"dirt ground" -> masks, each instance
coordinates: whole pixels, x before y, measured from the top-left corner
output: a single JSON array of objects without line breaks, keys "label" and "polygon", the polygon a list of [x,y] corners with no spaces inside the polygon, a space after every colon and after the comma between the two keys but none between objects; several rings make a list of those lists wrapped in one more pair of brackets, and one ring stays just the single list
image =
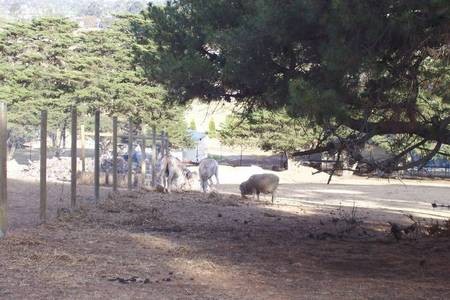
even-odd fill
[{"label": "dirt ground", "polygon": [[389,222],[410,226],[409,213],[425,225],[450,218],[450,211],[445,208],[432,208],[431,203],[450,205],[449,188],[446,182],[393,181],[358,178],[337,178],[329,187],[324,183],[325,175],[311,178],[309,169],[294,170],[279,174],[282,183],[276,203],[271,205],[267,196],[259,203],[251,199],[243,200],[237,194],[237,182],[258,170],[221,167],[220,179],[224,179],[217,192],[205,195],[197,191],[168,194],[143,191],[127,192],[111,195],[108,188],[102,189],[102,201],[98,204],[92,203],[93,187],[78,187],[80,210],[71,213],[62,208],[68,207],[68,186],[61,183],[49,183],[49,223],[38,226],[38,183],[19,174],[9,180],[10,230],[6,239],[0,241],[0,297],[7,299],[218,299],[450,299],[450,237],[418,234],[406,235],[399,242],[391,235]]}]

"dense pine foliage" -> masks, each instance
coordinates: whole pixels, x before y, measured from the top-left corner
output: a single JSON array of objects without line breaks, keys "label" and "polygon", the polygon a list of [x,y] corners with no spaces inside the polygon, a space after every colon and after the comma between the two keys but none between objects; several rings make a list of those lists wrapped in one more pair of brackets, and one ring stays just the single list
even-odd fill
[{"label": "dense pine foliage", "polygon": [[[369,166],[389,172],[398,169],[421,165],[450,143],[450,50],[450,2],[445,0],[358,1],[348,0],[293,0],[287,1],[265,0],[173,0],[165,7],[151,6],[146,13],[147,25],[135,30],[143,46],[150,40],[157,44],[157,51],[140,51],[140,62],[148,77],[167,86],[170,100],[185,103],[196,97],[210,102],[223,99],[244,104],[248,113],[260,109],[276,110],[285,109],[291,118],[304,118],[325,129],[330,137],[322,139],[323,143],[301,153],[328,151],[349,151],[355,160],[363,161],[360,151],[363,144],[370,140],[382,143],[396,143],[394,159],[382,162],[365,161]],[[423,159],[399,167],[399,162],[413,150],[423,152]]]},{"label": "dense pine foliage", "polygon": [[9,109],[9,118],[12,136],[36,135],[40,109],[46,108],[49,112],[50,130],[54,131],[68,126],[71,105],[77,105],[81,112],[91,112],[98,108],[110,116],[117,115],[124,121],[130,116],[136,124],[157,125],[158,130],[168,130],[174,145],[182,145],[188,142],[182,108],[175,108],[162,103],[166,93],[161,86],[149,82],[140,69],[133,65],[133,51],[134,37],[130,30],[132,22],[140,22],[138,17],[128,16],[119,18],[114,25],[106,30],[96,31],[79,31],[77,25],[66,19],[54,18],[37,19],[29,23],[13,23],[4,27],[0,34],[0,98],[7,102]]}]

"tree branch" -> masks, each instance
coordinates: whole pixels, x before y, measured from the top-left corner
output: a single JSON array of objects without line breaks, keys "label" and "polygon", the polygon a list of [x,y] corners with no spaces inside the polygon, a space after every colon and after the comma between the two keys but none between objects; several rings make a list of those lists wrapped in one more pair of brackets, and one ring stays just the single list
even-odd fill
[{"label": "tree branch", "polygon": [[421,168],[422,167],[431,159],[438,153],[442,145],[442,143],[438,142],[433,150],[428,153],[427,155],[416,161],[412,162],[409,163],[402,166],[398,166],[393,169],[393,171],[406,170],[412,168],[417,167]]},{"label": "tree branch", "polygon": [[389,120],[376,123],[374,122],[368,122],[362,119],[355,119],[349,118],[343,122],[344,124],[354,130],[368,132],[370,132],[374,135],[401,134],[408,134],[420,136],[428,141],[434,141],[446,144],[450,144],[450,131],[447,127],[450,122],[450,116],[442,120],[436,120],[431,124],[426,124],[402,121],[395,121]]}]

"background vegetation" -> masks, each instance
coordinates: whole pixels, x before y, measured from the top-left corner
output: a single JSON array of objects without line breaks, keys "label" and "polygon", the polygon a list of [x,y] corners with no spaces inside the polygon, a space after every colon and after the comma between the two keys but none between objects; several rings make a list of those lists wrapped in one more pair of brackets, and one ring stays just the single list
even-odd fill
[{"label": "background vegetation", "polygon": [[131,22],[139,22],[138,16],[124,16],[118,18],[110,28],[98,31],[80,31],[75,23],[63,18],[44,18],[22,23],[10,23],[4,26],[0,34],[0,98],[5,100],[9,106],[10,141],[36,136],[41,109],[46,108],[49,112],[49,128],[53,137],[58,129],[62,130],[69,127],[71,105],[78,105],[81,115],[86,116],[86,124],[90,125],[92,121],[88,114],[98,108],[109,116],[116,115],[123,121],[131,117],[136,124],[157,125],[158,130],[167,130],[175,147],[188,144],[190,140],[187,135],[183,107],[168,106],[163,102],[166,92],[163,87],[148,80],[140,69],[133,64],[133,51],[134,37],[131,31]]}]

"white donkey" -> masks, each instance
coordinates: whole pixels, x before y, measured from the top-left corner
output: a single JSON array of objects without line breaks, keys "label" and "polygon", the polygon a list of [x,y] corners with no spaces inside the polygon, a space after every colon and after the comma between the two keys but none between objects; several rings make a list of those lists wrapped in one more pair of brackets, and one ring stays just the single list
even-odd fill
[{"label": "white donkey", "polygon": [[190,172],[184,166],[182,162],[177,158],[169,154],[162,157],[161,162],[161,167],[159,176],[161,181],[160,182],[164,189],[171,193],[172,188],[174,181],[182,180],[183,182],[180,183],[180,185],[185,185],[188,180],[190,176]]},{"label": "white donkey", "polygon": [[209,186],[210,187],[213,183],[212,178],[214,175],[216,179],[216,183],[219,184],[218,171],[218,163],[216,160],[212,159],[204,159],[200,162],[199,167],[199,173],[201,185],[203,192],[206,192]]}]

